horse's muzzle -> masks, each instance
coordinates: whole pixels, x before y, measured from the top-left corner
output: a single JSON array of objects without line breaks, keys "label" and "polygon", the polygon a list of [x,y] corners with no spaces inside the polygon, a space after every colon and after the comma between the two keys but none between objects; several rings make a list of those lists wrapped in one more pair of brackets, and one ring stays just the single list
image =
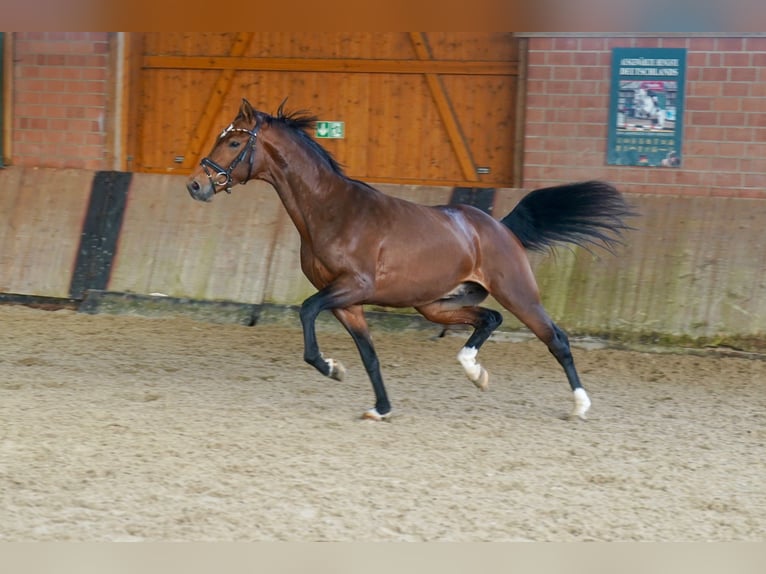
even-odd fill
[{"label": "horse's muzzle", "polygon": [[214,195],[214,190],[211,184],[200,184],[196,179],[192,178],[187,183],[187,188],[192,198],[198,201],[211,202]]}]

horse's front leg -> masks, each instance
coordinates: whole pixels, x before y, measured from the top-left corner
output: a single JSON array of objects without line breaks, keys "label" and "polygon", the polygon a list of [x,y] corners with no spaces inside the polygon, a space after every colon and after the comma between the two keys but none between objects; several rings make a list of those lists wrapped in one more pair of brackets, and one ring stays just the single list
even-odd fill
[{"label": "horse's front leg", "polygon": [[371,339],[368,326],[360,304],[343,309],[334,309],[333,312],[338,320],[342,323],[351,336],[355,343],[374,390],[376,400],[375,407],[365,412],[363,418],[376,421],[385,420],[391,416],[392,410],[382,378],[379,361]]},{"label": "horse's front leg", "polygon": [[320,312],[333,307],[335,298],[333,290],[328,288],[320,291],[305,300],[301,306],[300,313],[304,339],[304,360],[324,375],[339,381],[343,380],[345,373],[345,369],[339,361],[332,359],[325,359],[319,349],[316,333],[315,322]]}]

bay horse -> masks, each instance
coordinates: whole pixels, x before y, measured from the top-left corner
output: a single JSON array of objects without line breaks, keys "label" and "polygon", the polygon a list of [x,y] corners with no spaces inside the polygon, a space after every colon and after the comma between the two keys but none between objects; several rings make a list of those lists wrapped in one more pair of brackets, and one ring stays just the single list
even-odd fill
[{"label": "bay horse", "polygon": [[337,161],[307,133],[317,119],[304,111],[285,113],[281,104],[275,116],[257,110],[244,98],[237,115],[216,139],[212,150],[186,182],[191,198],[208,203],[218,193],[255,178],[269,183],[276,191],[299,234],[301,270],[318,291],[304,301],[299,309],[304,341],[304,360],[324,375],[341,381],[346,370],[339,362],[321,355],[314,326],[319,312],[330,310],[352,337],[371,382],[376,402],[362,417],[377,421],[387,419],[393,413],[362,306],[412,307],[432,322],[443,325],[469,324],[474,330],[456,357],[470,380],[482,391],[488,388],[489,372],[476,361],[478,351],[503,319],[500,312],[478,305],[490,294],[543,341],[564,370],[575,399],[572,416],[584,419],[591,403],[578,375],[566,333],[553,322],[541,303],[538,288],[525,250],[544,250],[558,242],[599,245],[611,251],[628,227],[624,218],[635,214],[617,190],[606,182],[588,181],[530,191],[501,221],[470,205],[426,206],[387,195],[367,184],[346,176]]}]

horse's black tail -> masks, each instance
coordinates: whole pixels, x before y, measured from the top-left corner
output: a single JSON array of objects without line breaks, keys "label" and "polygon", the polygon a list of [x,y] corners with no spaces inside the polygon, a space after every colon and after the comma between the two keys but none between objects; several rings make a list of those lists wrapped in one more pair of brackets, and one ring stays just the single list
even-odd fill
[{"label": "horse's black tail", "polygon": [[526,195],[507,216],[501,220],[518,238],[526,249],[537,251],[542,251],[560,242],[576,244],[588,249],[588,244],[596,245],[612,252],[615,246],[621,244],[622,231],[633,229],[625,223],[625,218],[639,214],[627,203],[620,192],[611,185],[602,181],[586,181],[535,190]]}]

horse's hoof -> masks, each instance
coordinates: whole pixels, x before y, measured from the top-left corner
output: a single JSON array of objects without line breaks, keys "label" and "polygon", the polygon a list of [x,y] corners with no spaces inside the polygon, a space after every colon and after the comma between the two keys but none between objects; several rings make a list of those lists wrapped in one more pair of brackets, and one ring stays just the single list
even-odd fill
[{"label": "horse's hoof", "polygon": [[482,391],[487,391],[489,384],[489,375],[487,370],[482,367],[480,373],[477,379],[473,380],[474,385]]},{"label": "horse's hoof", "polygon": [[361,418],[364,420],[368,420],[378,422],[389,420],[391,416],[393,411],[391,409],[386,413],[381,415],[374,407],[364,413]]},{"label": "horse's hoof", "polygon": [[587,418],[586,414],[592,404],[586,392],[583,388],[578,388],[573,392],[574,398],[575,406],[571,415],[570,414],[570,419],[577,419],[585,421]]},{"label": "horse's hoof", "polygon": [[327,362],[330,368],[329,377],[338,381],[343,381],[346,371],[345,367],[338,361],[333,359],[326,359]]}]

